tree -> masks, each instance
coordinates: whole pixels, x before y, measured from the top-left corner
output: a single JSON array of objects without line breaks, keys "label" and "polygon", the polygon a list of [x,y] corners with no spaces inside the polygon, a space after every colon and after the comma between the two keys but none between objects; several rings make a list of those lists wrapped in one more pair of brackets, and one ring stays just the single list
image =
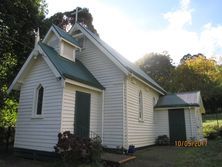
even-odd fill
[{"label": "tree", "polygon": [[199,54],[192,55],[189,53],[185,55],[180,59],[180,64],[186,63],[185,62],[186,60],[195,59],[197,57],[203,57],[207,58],[201,53],[197,53]]},{"label": "tree", "polygon": [[146,73],[152,78],[166,90],[168,90],[171,85],[172,80],[170,79],[172,78],[171,76],[174,69],[174,67],[172,64],[172,60],[167,52],[163,52],[165,53],[151,53],[147,54],[142,58],[137,61],[136,64],[137,65]]},{"label": "tree", "polygon": [[17,71],[21,68],[32,49],[34,45],[34,37],[33,30],[37,28],[42,22],[45,17],[46,11],[47,6],[44,0],[1,0],[0,7],[0,63],[0,119],[0,127],[9,128],[15,126],[18,94],[19,93],[15,92],[11,93],[8,97],[7,90],[9,85],[12,81],[17,73]]},{"label": "tree", "polygon": [[[61,13],[62,12],[59,12],[55,14],[49,18],[48,18],[44,20],[44,24],[42,24],[40,28],[41,30],[42,37],[46,34],[51,25],[54,24],[65,30],[67,30],[68,26],[71,26],[75,24],[75,15],[76,9],[74,9],[74,10]],[[78,14],[78,21],[79,23],[83,23],[93,32],[98,35],[98,34],[92,23],[93,19],[92,15],[91,14],[87,8],[82,8],[78,7],[78,11],[80,11]]]},{"label": "tree", "polygon": [[215,61],[211,59],[207,59],[204,55],[200,54],[195,55],[189,57],[189,58],[185,60],[175,69],[173,77],[173,83],[171,89],[173,91],[178,92],[189,91],[193,91],[200,90],[206,107],[209,113],[210,110],[215,112],[216,109],[220,107],[221,103],[222,91],[222,73],[221,66],[218,65]]}]

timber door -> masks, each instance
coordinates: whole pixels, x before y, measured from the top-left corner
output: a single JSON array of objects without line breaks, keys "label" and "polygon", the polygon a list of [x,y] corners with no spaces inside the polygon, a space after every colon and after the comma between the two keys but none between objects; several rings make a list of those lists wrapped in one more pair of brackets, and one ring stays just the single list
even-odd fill
[{"label": "timber door", "polygon": [[81,137],[89,137],[90,119],[90,101],[91,97],[90,94],[82,92],[76,91],[75,109],[75,113],[74,128],[74,134],[75,134]]},{"label": "timber door", "polygon": [[169,124],[170,140],[171,144],[174,144],[175,142],[176,141],[180,141],[178,140],[182,141],[186,140],[186,131],[185,124],[184,109],[169,109],[168,112],[169,120]]}]

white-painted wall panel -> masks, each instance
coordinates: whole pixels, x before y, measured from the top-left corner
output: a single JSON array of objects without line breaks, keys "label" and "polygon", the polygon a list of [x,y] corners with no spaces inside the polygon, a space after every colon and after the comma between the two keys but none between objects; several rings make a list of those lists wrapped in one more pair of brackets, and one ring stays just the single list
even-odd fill
[{"label": "white-painted wall panel", "polygon": [[59,53],[60,51],[60,41],[58,37],[52,32],[51,32],[49,36],[49,38],[47,42],[48,45],[52,47]]},{"label": "white-painted wall panel", "polygon": [[115,148],[123,145],[123,89],[124,75],[122,71],[102,52],[89,40],[85,36],[85,40],[84,42],[82,51],[77,53],[76,56],[105,88],[104,95],[104,114],[103,135],[103,144],[109,147]]},{"label": "white-painted wall panel", "polygon": [[61,128],[63,132],[66,131],[70,131],[72,134],[74,131],[74,126],[75,106],[75,97],[76,91],[80,91],[82,92],[89,93],[91,97],[90,108],[90,133],[97,134],[101,136],[102,132],[102,93],[100,92],[93,91],[88,89],[73,85],[69,84],[66,84],[64,90],[63,102],[62,119],[62,128]]},{"label": "white-painted wall panel", "polygon": [[[54,147],[57,142],[57,135],[60,131],[61,113],[62,96],[63,92],[62,89],[62,85],[56,78],[53,73],[49,68],[45,61],[39,56],[34,63],[31,69],[26,76],[23,84],[20,91],[20,99],[19,103],[18,116],[16,125],[15,142],[14,146],[18,148],[33,149],[45,151],[54,151]],[[43,118],[32,118],[33,112],[34,92],[39,84],[42,84],[44,88],[43,107]]]},{"label": "white-painted wall panel", "polygon": [[[153,90],[144,85],[138,81],[134,80],[128,80],[127,89],[127,107],[128,137],[128,145],[134,145],[137,147],[141,147],[154,144],[155,140],[154,125],[154,112],[153,105],[154,107],[153,101],[153,97],[158,98],[158,94],[153,91]],[[140,89],[142,91],[143,101],[143,121],[139,121],[139,93]]]},{"label": "white-painted wall panel", "polygon": [[155,134],[155,138],[156,138],[161,135],[167,135],[169,138],[169,126],[168,115],[168,111],[167,109],[159,110],[156,109],[154,112],[154,120]]}]

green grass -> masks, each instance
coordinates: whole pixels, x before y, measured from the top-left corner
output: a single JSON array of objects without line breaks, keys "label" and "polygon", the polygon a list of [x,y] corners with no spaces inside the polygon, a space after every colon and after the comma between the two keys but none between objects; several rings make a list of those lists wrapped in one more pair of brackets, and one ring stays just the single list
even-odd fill
[{"label": "green grass", "polygon": [[203,147],[191,147],[187,148],[183,147],[167,146],[157,146],[148,148],[144,150],[138,151],[136,154],[137,159],[133,162],[128,163],[125,167],[154,166],[163,166],[188,167],[186,166],[193,167],[199,166],[204,167],[213,167],[222,166],[222,139],[216,139],[218,140],[213,140],[209,141],[207,146]]},{"label": "green grass", "polygon": [[216,117],[216,114],[212,114],[208,115],[204,115],[203,118],[203,133],[206,138],[210,133],[217,133],[221,128],[222,130],[222,114],[218,114]]},{"label": "green grass", "polygon": [[176,161],[176,163],[174,163],[178,166],[187,166],[194,167],[198,165],[198,166],[205,167],[222,166],[222,161],[221,156],[222,158],[222,151],[221,153],[222,147],[222,141],[221,139],[219,140],[214,140],[208,141],[208,146],[199,148],[185,148],[181,150],[178,152],[176,153],[180,155]]}]

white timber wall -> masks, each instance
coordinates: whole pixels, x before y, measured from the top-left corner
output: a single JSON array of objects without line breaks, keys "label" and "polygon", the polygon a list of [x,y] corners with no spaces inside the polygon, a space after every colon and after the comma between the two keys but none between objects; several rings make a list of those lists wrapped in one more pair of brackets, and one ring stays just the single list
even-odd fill
[{"label": "white timber wall", "polygon": [[105,146],[115,148],[123,145],[123,91],[124,75],[122,71],[102,52],[88,39],[87,40],[86,36],[83,44],[83,48],[81,52],[77,52],[76,56],[87,68],[95,77],[105,88],[104,95],[104,108],[103,129],[103,143]]},{"label": "white timber wall", "polygon": [[154,120],[155,134],[155,138],[156,138],[161,135],[167,135],[169,138],[169,122],[168,113],[168,109],[155,109],[154,114]]},{"label": "white timber wall", "polygon": [[193,108],[188,108],[184,109],[185,118],[186,130],[186,134],[187,140],[192,139],[197,139],[197,121],[195,115],[195,109]]},{"label": "white timber wall", "polygon": [[[42,57],[38,57],[35,61],[31,69],[26,76],[20,91],[20,98],[19,103],[18,116],[16,126],[15,141],[14,146],[17,148],[32,149],[36,150],[49,151],[54,151],[54,147],[57,142],[57,135],[60,131],[62,96],[63,96],[62,85],[56,78]],[[41,118],[34,118],[33,113],[34,91],[40,83],[44,87],[43,106],[42,112],[44,116]]]},{"label": "white timber wall", "polygon": [[[152,89],[138,81],[133,79],[128,79],[127,84],[127,115],[128,141],[128,145],[135,145],[135,147],[141,147],[151,145],[155,143],[154,124],[154,120],[153,116],[154,114],[154,110],[153,106],[154,106],[153,98],[158,98],[158,94],[153,91]],[[139,121],[139,92],[142,91],[143,103],[143,121]]]},{"label": "white timber wall", "polygon": [[62,120],[62,132],[66,131],[70,131],[72,134],[74,131],[74,126],[75,106],[75,99],[76,91],[78,91],[88,93],[91,95],[90,110],[90,131],[97,134],[101,136],[102,132],[102,93],[94,91],[88,89],[73,85],[69,84],[66,84],[64,90],[63,101]]},{"label": "white timber wall", "polygon": [[188,139],[201,139],[203,138],[202,123],[202,116],[198,107],[194,108],[188,109],[185,109],[186,128],[187,138]]},{"label": "white timber wall", "polygon": [[75,61],[75,47],[66,42],[62,41],[61,44],[61,56],[62,56],[72,61]]},{"label": "white timber wall", "polygon": [[[199,108],[184,108],[185,123],[186,135],[187,140],[194,139],[201,139],[203,138],[202,125],[202,118]],[[155,109],[154,116],[155,134],[156,138],[157,137],[160,135],[167,135],[169,138],[169,125],[168,112],[168,108],[165,108],[161,109]]]},{"label": "white timber wall", "polygon": [[47,42],[48,45],[52,47],[59,53],[60,53],[60,40],[52,31],[49,36],[49,38]]}]

